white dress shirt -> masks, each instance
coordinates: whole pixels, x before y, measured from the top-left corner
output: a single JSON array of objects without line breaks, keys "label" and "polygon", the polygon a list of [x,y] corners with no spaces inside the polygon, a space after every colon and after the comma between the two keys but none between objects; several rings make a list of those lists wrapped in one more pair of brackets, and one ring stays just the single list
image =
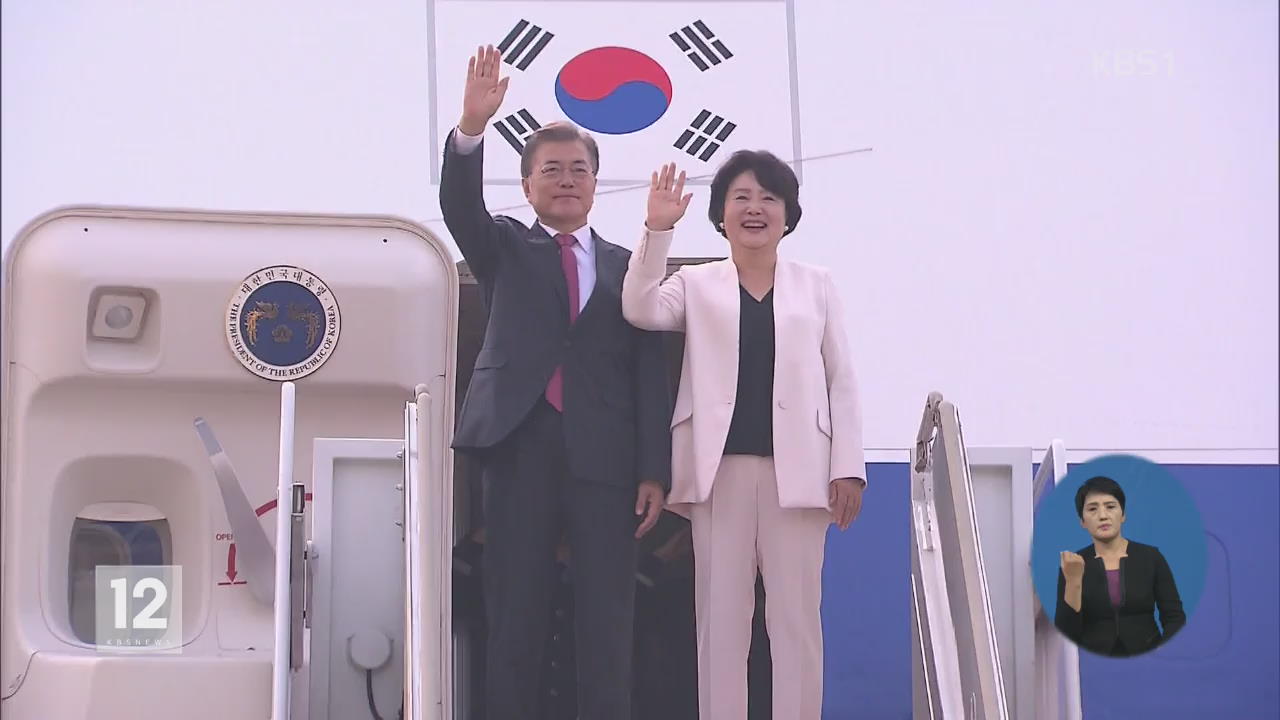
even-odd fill
[{"label": "white dress shirt", "polygon": [[[572,246],[578,270],[579,300],[579,313],[584,309],[594,289],[596,279],[595,250],[592,234],[589,225],[584,225],[571,233],[578,241]],[[483,135],[469,135],[456,128],[454,135],[454,149],[460,154],[465,155],[475,150],[482,143]],[[557,233],[540,222],[536,223],[553,239]]]}]

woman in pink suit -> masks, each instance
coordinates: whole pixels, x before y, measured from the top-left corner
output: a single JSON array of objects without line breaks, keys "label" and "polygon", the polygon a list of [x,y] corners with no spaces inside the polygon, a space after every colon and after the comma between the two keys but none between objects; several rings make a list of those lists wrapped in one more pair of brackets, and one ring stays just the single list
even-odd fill
[{"label": "woman in pink suit", "polygon": [[820,607],[825,536],[831,521],[846,529],[860,510],[866,479],[859,400],[838,292],[827,270],[778,257],[778,244],[799,222],[798,182],[790,167],[768,152],[739,151],[724,163],[711,184],[709,218],[730,245],[730,259],[682,268],[663,281],[675,223],[682,217],[692,195],[683,194],[685,174],[669,164],[652,176],[645,232],[629,263],[622,294],[623,315],[634,325],[645,330],[683,331],[686,336],[681,382],[672,420],[672,487],[668,502],[691,519],[694,540],[700,717],[704,720],[745,720],[747,711],[746,670],[758,569],[767,587],[766,620],[773,660],[773,718],[819,720],[822,706],[823,646]]}]

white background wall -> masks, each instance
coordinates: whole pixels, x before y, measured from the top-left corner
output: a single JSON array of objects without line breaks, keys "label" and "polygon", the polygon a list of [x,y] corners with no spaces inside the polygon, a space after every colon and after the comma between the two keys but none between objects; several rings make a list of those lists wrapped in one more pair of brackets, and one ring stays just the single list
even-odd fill
[{"label": "white background wall", "polygon": [[[796,0],[796,23],[804,152],[808,156],[872,146],[872,152],[805,164],[804,223],[783,247],[789,256],[838,268],[860,358],[869,448],[903,449],[911,442],[927,391],[939,389],[961,407],[969,445],[1043,445],[1058,436],[1075,450],[1181,451],[1148,454],[1203,462],[1276,461],[1278,401],[1277,162],[1277,3],[1263,0],[1168,0],[1030,3],[1008,0],[946,4],[884,0]],[[413,218],[446,237],[430,175],[426,1],[266,3],[248,1],[21,2],[3,2],[3,241],[6,247],[25,222],[53,206],[82,203],[254,210],[383,213]],[[601,195],[592,222],[608,238],[631,247],[643,212],[643,193]],[[680,255],[723,255],[724,243],[704,219],[706,191],[700,188],[676,245]],[[490,208],[523,203],[517,189],[489,188]],[[442,58],[442,71],[462,72],[466,58]]]}]

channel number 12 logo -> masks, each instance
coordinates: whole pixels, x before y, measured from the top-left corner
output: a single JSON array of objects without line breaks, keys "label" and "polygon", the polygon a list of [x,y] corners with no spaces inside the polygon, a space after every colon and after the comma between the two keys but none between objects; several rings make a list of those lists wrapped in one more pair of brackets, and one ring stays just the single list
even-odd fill
[{"label": "channel number 12 logo", "polygon": [[98,566],[95,570],[95,645],[100,652],[143,653],[175,653],[180,651],[182,637],[181,566]]}]

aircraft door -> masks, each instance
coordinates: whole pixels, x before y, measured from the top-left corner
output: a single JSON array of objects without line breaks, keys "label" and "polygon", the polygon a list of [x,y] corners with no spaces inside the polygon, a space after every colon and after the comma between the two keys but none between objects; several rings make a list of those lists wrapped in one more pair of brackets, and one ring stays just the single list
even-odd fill
[{"label": "aircraft door", "polygon": [[[2,573],[0,592],[0,712],[7,718],[123,718],[149,714],[194,718],[268,717],[272,706],[273,618],[274,577],[276,520],[298,508],[277,507],[282,381],[297,385],[292,481],[306,485],[305,538],[312,538],[317,448],[329,440],[403,442],[405,401],[413,399],[427,421],[429,457],[416,488],[438,508],[453,476],[445,461],[452,420],[458,280],[448,249],[424,228],[395,218],[167,211],[115,208],[63,208],[36,219],[9,246],[3,269],[3,456],[0,462]],[[354,472],[390,500],[345,517],[336,558],[356,557],[361,528],[369,538],[401,538],[400,460],[347,461],[329,449],[337,489]],[[388,637],[403,636],[405,593],[396,590],[376,611],[390,614]],[[382,712],[393,717],[400,688],[388,686]],[[345,660],[340,672],[365,682],[357,663]],[[403,582],[404,560],[396,559],[389,588]],[[344,656],[352,655],[352,637],[333,638]],[[332,558],[308,556],[313,566]]]}]

